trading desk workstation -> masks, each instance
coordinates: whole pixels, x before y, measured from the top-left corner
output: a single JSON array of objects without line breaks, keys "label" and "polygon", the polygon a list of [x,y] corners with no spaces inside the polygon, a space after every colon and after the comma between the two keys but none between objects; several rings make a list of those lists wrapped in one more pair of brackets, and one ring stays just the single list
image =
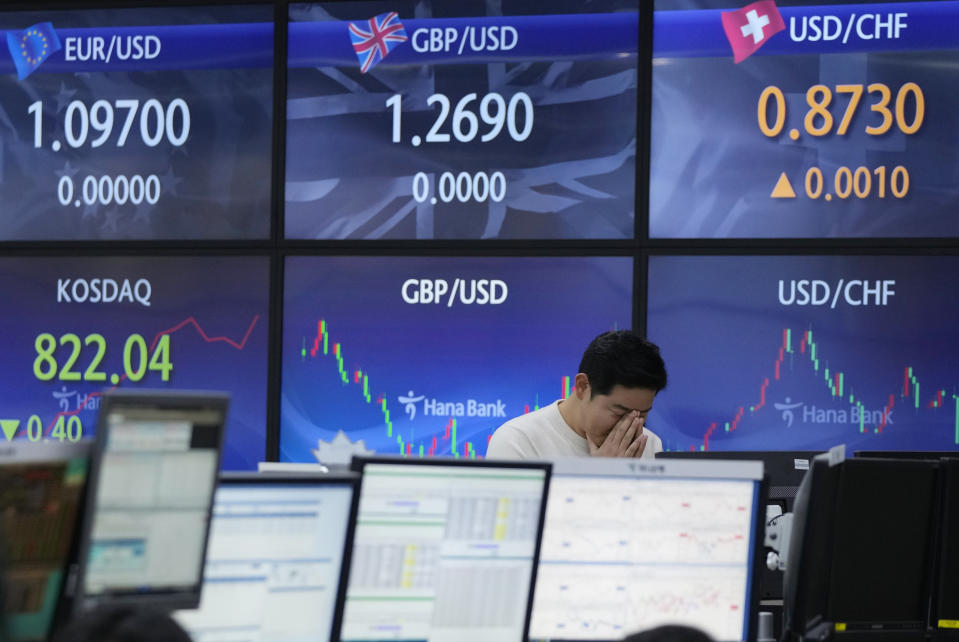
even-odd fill
[{"label": "trading desk workstation", "polygon": [[[45,640],[76,615],[109,605],[147,606],[171,613],[196,642],[241,640],[448,641],[618,640],[667,623],[695,627],[717,640],[795,640],[945,640],[954,638],[959,600],[957,522],[959,460],[940,453],[858,453],[847,460],[842,449],[793,460],[806,469],[785,514],[767,490],[774,483],[760,453],[715,457],[638,459],[580,458],[547,462],[357,456],[347,471],[218,473],[228,397],[220,393],[118,392],[104,395],[95,443],[16,443],[2,460],[5,624],[13,640]],[[762,573],[764,567],[779,572],[772,586]]]},{"label": "trading desk workstation", "polygon": [[[0,505],[5,631],[16,641],[46,640],[79,616],[117,605],[148,606],[169,614],[198,642],[621,640],[664,623],[683,623],[719,640],[959,640],[959,340],[959,154],[959,0],[702,0],[13,0],[0,5]],[[631,328],[659,346],[669,376],[646,421],[665,449],[652,460],[497,462],[485,458],[492,433],[506,421],[569,397],[583,347],[601,331]]]}]

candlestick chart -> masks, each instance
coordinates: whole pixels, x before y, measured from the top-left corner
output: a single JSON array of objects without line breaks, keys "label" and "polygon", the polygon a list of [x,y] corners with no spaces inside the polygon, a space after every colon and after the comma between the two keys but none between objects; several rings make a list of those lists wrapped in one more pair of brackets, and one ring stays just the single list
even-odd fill
[{"label": "candlestick chart", "polygon": [[[632,260],[627,258],[357,257],[291,257],[286,264],[280,452],[283,461],[310,461],[320,441],[331,442],[339,432],[373,451],[415,457],[483,457],[492,432],[509,418],[537,409],[565,396],[585,345],[604,329],[631,327]],[[572,310],[563,304],[562,289],[582,287],[584,300]]]},{"label": "candlestick chart", "polygon": [[948,256],[749,256],[745,257],[655,257],[650,264],[649,335],[662,346],[671,377],[670,388],[658,398],[650,422],[670,450],[815,450],[843,443],[854,449],[959,451],[959,344],[954,336],[959,300],[949,282],[959,265],[959,258]]}]

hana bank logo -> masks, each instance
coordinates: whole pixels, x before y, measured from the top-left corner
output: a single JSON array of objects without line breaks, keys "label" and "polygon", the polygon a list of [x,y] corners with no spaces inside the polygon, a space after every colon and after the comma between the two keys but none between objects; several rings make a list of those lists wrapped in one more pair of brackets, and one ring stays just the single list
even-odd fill
[{"label": "hana bank logo", "polygon": [[50,55],[61,49],[61,43],[57,34],[50,22],[36,24],[21,31],[6,31],[6,37],[7,45],[18,75],[18,80],[23,80],[36,70]]},{"label": "hana bank logo", "polygon": [[404,410],[410,421],[414,420],[417,415],[417,404],[422,401],[422,417],[473,417],[506,418],[506,403],[499,399],[494,402],[483,402],[471,398],[464,401],[445,401],[423,395],[416,395],[412,389],[406,395],[397,396],[398,402],[404,406]]},{"label": "hana bank logo", "polygon": [[349,22],[349,33],[351,42],[361,67],[360,71],[365,74],[388,55],[396,46],[408,40],[404,26],[400,21],[396,12],[390,12],[375,16],[366,21]]},{"label": "hana bank logo", "polygon": [[416,411],[416,403],[425,399],[424,395],[414,396],[413,390],[409,390],[408,395],[404,396],[398,396],[398,402],[404,405],[404,410],[411,421],[415,419]]},{"label": "hana bank logo", "polygon": [[722,12],[721,17],[723,28],[734,55],[734,60],[737,64],[754,53],[774,35],[779,32],[785,30],[785,24],[779,12],[774,0],[760,0],[738,10]]},{"label": "hana bank logo", "polygon": [[787,428],[792,426],[798,417],[805,424],[844,425],[852,424],[857,425],[889,426],[893,424],[893,410],[887,408],[870,410],[857,403],[845,408],[831,407],[823,408],[801,402],[793,403],[790,397],[786,397],[783,403],[775,403],[774,408],[782,413],[782,419]]},{"label": "hana bank logo", "polygon": [[802,402],[796,403],[791,403],[791,398],[786,396],[785,403],[775,403],[774,407],[778,410],[782,411],[782,417],[784,422],[786,422],[787,427],[791,427],[795,419],[793,410],[804,405]]}]

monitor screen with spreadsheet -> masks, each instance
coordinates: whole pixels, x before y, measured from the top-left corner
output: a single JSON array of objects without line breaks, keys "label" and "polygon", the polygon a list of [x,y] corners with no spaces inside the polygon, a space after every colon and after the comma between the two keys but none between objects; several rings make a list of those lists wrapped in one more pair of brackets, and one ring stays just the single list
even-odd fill
[{"label": "monitor screen with spreadsheet", "polygon": [[331,633],[336,598],[340,583],[344,547],[357,477],[353,475],[247,475],[222,475],[215,499],[201,600],[198,610],[179,610],[174,616],[196,642],[231,640],[328,640]]},{"label": "monitor screen with spreadsheet", "polygon": [[334,640],[345,642],[392,640],[439,642],[515,642],[525,636],[551,465],[544,463],[495,463],[453,459],[435,460],[374,458],[354,460],[354,467],[362,472],[355,527],[348,537],[347,586],[341,597],[342,620],[335,629]]},{"label": "monitor screen with spreadsheet", "polygon": [[23,642],[48,640],[62,617],[57,608],[75,547],[75,537],[86,486],[91,443],[87,440],[72,442],[14,440],[0,448],[0,565],[2,569],[2,615],[7,635],[2,639]]},{"label": "monitor screen with spreadsheet", "polygon": [[700,629],[718,640],[748,640],[753,617],[756,551],[761,524],[763,464],[759,461],[649,461],[589,458],[554,462],[528,640],[621,640],[635,632],[665,624],[682,624]]},{"label": "monitor screen with spreadsheet", "polygon": [[109,603],[149,604],[161,608],[194,608],[199,601],[204,558],[229,397],[223,393],[188,391],[136,391],[116,390],[103,395],[97,427],[97,449],[93,464],[79,555],[79,577],[74,608],[82,610]]}]

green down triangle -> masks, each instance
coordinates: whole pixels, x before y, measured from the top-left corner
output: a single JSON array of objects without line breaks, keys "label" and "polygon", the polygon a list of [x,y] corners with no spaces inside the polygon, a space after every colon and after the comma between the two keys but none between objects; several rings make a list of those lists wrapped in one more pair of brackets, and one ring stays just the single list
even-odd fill
[{"label": "green down triangle", "polygon": [[7,440],[7,441],[11,441],[15,435],[20,422],[17,420],[0,420],[0,426]]}]

